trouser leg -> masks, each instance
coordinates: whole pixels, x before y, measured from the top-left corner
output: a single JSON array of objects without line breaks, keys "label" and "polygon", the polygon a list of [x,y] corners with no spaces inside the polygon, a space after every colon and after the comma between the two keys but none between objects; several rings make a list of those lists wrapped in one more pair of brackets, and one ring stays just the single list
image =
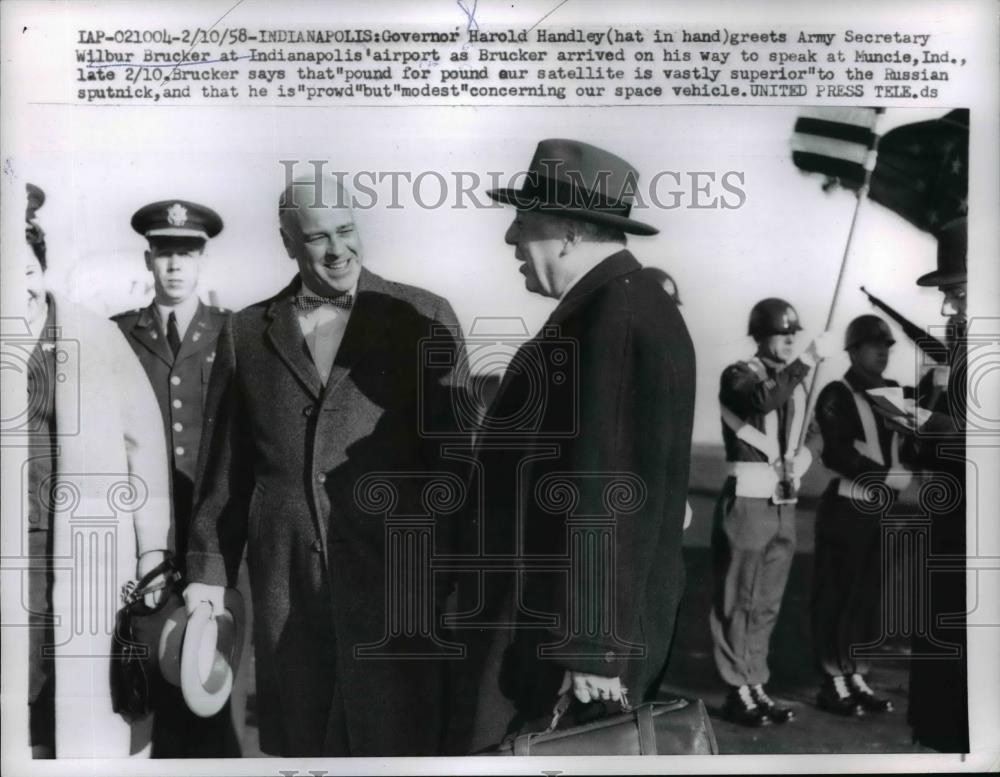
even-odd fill
[{"label": "trouser leg", "polygon": [[881,634],[881,586],[882,570],[880,524],[877,516],[858,515],[847,500],[833,494],[824,497],[817,515],[816,558],[812,609],[814,634],[820,671],[826,676],[848,675],[853,673],[866,674],[870,667],[869,660],[855,654],[862,646],[876,644]]},{"label": "trouser leg", "polygon": [[[766,681],[766,642],[774,625],[767,622],[769,609],[777,613],[773,594],[764,588],[781,583],[777,598],[779,605],[790,563],[788,528],[783,531],[777,510],[766,500],[735,497],[727,487],[717,504],[713,536],[713,552],[715,591],[710,620],[715,662],[720,675],[727,684],[735,686]],[[790,544],[794,548],[794,524],[792,524]],[[763,638],[765,642],[763,650],[757,646]]]},{"label": "trouser leg", "polygon": [[777,621],[795,550],[795,511],[792,505],[781,506],[765,505],[760,510],[769,517],[760,523],[765,524],[776,521],[778,530],[772,533],[769,529],[761,533],[764,538],[769,537],[763,550],[759,575],[759,582],[753,601],[747,636],[748,650],[748,681],[750,685],[765,684],[769,679],[768,655],[770,639]]}]

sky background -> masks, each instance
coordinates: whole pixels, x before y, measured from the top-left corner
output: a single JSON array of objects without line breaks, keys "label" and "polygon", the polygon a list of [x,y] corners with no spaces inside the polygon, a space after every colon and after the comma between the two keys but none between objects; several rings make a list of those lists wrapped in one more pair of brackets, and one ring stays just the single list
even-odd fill
[{"label": "sky background", "polygon": [[[491,172],[506,178],[527,167],[539,138],[568,137],[592,143],[627,158],[640,172],[640,187],[664,170],[681,174],[680,187],[672,176],[661,178],[658,190],[663,206],[679,191],[681,207],[636,209],[632,215],[661,229],[659,236],[630,238],[629,247],[643,264],[664,268],[676,279],[699,362],[695,441],[718,442],[717,377],[729,362],[751,355],[755,346],[745,334],[749,308],[762,297],[783,296],[796,306],[805,325],[802,346],[825,322],[856,199],[846,190],[822,191],[822,177],[803,174],[791,164],[789,143],[797,109],[768,107],[564,108],[468,108],[438,109],[260,109],[106,110],[77,108],[72,133],[57,120],[58,107],[38,106],[39,130],[29,141],[36,150],[15,160],[15,175],[44,187],[49,198],[38,216],[48,235],[52,284],[106,315],[144,303],[150,278],[143,266],[144,239],[128,227],[132,212],[150,201],[177,198],[201,202],[220,212],[226,227],[211,244],[200,293],[234,310],[277,292],[296,271],[280,240],[275,205],[286,175],[279,160],[298,160],[298,172],[311,172],[308,160],[327,160],[327,168],[353,175],[359,171],[438,172],[449,182],[449,197],[441,207],[429,208],[441,195],[439,179],[425,176],[418,195],[401,179],[396,209],[389,180],[377,186],[377,205],[355,210],[368,268],[387,277],[422,286],[449,298],[466,333],[475,336],[537,331],[556,303],[525,291],[512,250],[502,239],[513,212],[508,208],[479,208],[470,196],[456,209],[456,171],[479,176],[474,198],[486,204]],[[873,310],[858,289],[860,283],[921,325],[939,324],[937,291],[916,288],[914,278],[935,266],[935,241],[872,201],[862,203],[832,330],[841,333],[852,317]],[[737,200],[717,183],[726,172],[742,173],[745,201],[739,209],[694,208],[689,172],[714,173],[716,182],[700,200]],[[897,339],[888,374],[904,383],[913,383],[917,356],[894,324]],[[943,115],[944,110],[888,109],[877,128],[881,134],[896,125]],[[848,362],[840,354],[824,367],[822,381],[841,375]]]}]

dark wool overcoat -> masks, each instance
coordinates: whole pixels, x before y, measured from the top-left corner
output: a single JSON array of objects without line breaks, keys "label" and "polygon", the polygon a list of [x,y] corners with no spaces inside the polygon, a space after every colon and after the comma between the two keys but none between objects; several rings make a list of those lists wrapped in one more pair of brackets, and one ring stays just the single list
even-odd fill
[{"label": "dark wool overcoat", "polygon": [[235,313],[220,334],[209,389],[187,564],[190,581],[232,585],[235,567],[246,545],[254,609],[257,709],[262,750],[286,756],[355,755],[429,755],[439,751],[443,724],[444,662],[435,658],[435,635],[429,632],[440,596],[431,586],[428,566],[432,544],[443,554],[449,545],[448,517],[458,476],[452,463],[441,460],[441,433],[453,415],[464,350],[455,316],[447,301],[423,290],[388,281],[362,269],[356,299],[328,381],[323,387],[301,332],[293,301],[300,284],[298,279],[274,297]]},{"label": "dark wool overcoat", "polygon": [[655,694],[666,664],[684,579],[681,545],[688,481],[695,392],[695,354],[680,311],[653,275],[645,272],[630,252],[623,250],[606,258],[571,287],[539,334],[519,349],[502,381],[478,439],[473,491],[481,494],[478,510],[463,536],[462,553],[482,555],[481,569],[458,574],[460,602],[455,631],[468,643],[468,660],[454,665],[449,752],[475,751],[500,741],[513,718],[532,720],[550,713],[565,669],[621,678],[634,703]]}]

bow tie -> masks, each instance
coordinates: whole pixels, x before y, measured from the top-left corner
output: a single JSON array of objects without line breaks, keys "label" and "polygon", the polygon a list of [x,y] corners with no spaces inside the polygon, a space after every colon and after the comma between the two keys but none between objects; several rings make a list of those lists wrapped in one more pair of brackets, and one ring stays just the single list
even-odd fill
[{"label": "bow tie", "polygon": [[349,292],[335,297],[326,297],[307,294],[301,294],[296,296],[293,303],[298,310],[304,312],[309,312],[325,305],[332,305],[349,311],[352,307],[354,298]]}]

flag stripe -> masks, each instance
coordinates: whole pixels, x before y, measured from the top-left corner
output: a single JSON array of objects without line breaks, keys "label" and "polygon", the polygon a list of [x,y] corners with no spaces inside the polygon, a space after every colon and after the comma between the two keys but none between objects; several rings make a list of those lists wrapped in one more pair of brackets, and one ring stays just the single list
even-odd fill
[{"label": "flag stripe", "polygon": [[862,126],[836,121],[805,117],[799,117],[796,122],[794,130],[795,132],[840,140],[862,145],[868,149],[873,148],[875,141],[875,135],[869,126]]},{"label": "flag stripe", "polygon": [[844,184],[853,183],[860,187],[865,182],[865,170],[864,165],[833,157],[802,151],[793,151],[792,158],[795,166],[805,171],[819,173],[832,177],[839,178]]},{"label": "flag stripe", "polygon": [[838,158],[863,166],[868,158],[869,149],[861,145],[841,140],[811,135],[798,134],[792,137],[792,152],[801,152]]}]

